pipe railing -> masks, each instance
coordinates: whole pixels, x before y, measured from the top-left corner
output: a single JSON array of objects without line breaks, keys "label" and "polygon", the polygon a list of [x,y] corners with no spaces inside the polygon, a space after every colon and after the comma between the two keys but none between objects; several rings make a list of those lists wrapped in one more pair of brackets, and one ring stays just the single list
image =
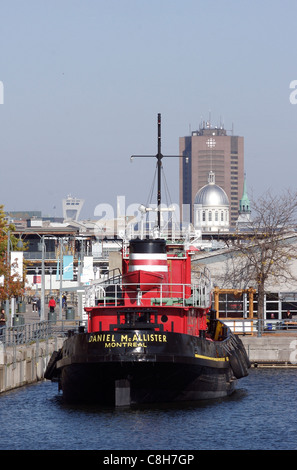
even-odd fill
[{"label": "pipe railing", "polygon": [[105,282],[104,284],[95,284],[86,289],[85,299],[87,308],[95,306],[99,303],[104,306],[113,304],[116,306],[121,305],[124,296],[133,301],[139,301],[139,305],[141,305],[142,294],[144,296],[146,292],[150,292],[151,302],[162,306],[174,303],[184,306],[209,307],[210,303],[210,292],[205,284],[179,284],[181,283],[172,284],[160,283],[162,284],[149,283],[145,283],[145,291],[141,292],[137,284],[117,284],[113,283],[109,284]]},{"label": "pipe railing", "polygon": [[27,323],[20,325],[9,327],[2,327],[0,330],[0,342],[6,347],[25,344],[29,344],[36,341],[40,341],[59,336],[64,337],[68,334],[69,330],[76,330],[85,322],[73,320],[58,320],[56,321],[42,321],[34,323]]}]

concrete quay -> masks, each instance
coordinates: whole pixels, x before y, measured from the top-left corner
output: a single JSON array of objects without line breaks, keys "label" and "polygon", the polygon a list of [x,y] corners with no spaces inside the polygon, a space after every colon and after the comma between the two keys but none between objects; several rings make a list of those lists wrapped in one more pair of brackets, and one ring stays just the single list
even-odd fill
[{"label": "concrete quay", "polygon": [[268,366],[289,367],[297,367],[297,331],[293,332],[275,333],[265,333],[260,337],[248,335],[240,336],[241,339],[244,345],[252,366],[262,366],[270,367]]},{"label": "concrete quay", "polygon": [[[44,379],[44,374],[53,351],[59,349],[62,345],[65,338],[59,337],[33,342],[29,344],[17,344],[13,346],[6,347],[0,341],[0,393],[4,392],[26,385],[31,384]],[[31,305],[26,305],[26,311],[22,313],[24,318],[25,324],[39,322],[39,316],[37,312],[33,310]]]},{"label": "concrete quay", "polygon": [[38,341],[28,345],[16,345],[13,347],[4,348],[4,344],[0,344],[0,393],[4,392],[26,385],[34,383],[38,381],[43,380],[45,371],[53,351],[61,347],[64,340],[63,338],[55,338],[43,341]]}]

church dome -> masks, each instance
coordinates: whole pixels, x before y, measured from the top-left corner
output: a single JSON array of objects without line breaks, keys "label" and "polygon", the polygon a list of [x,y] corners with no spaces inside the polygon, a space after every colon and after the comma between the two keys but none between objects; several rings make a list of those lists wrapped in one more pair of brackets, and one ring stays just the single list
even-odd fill
[{"label": "church dome", "polygon": [[210,207],[219,206],[229,206],[229,201],[226,192],[220,187],[214,183],[214,174],[210,174],[209,183],[200,189],[197,193],[195,197],[194,204],[200,204],[205,207],[206,206],[212,206]]},{"label": "church dome", "polygon": [[208,184],[201,188],[197,193],[194,202],[194,222],[195,228],[202,230],[202,232],[229,231],[229,201],[226,192],[219,186],[215,184],[215,175],[211,170],[209,174]]}]

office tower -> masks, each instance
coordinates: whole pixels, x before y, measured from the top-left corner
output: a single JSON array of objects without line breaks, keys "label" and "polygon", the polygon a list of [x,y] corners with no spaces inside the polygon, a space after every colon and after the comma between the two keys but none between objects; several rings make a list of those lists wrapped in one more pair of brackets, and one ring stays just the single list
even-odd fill
[{"label": "office tower", "polygon": [[217,185],[224,189],[228,197],[230,205],[230,226],[235,227],[238,218],[239,202],[243,192],[244,178],[244,138],[242,137],[227,134],[227,130],[221,125],[217,127],[213,127],[210,122],[202,122],[197,131],[193,131],[190,136],[180,137],[179,141],[180,147],[180,155],[190,157],[180,159],[180,205],[190,205],[190,221],[193,222],[193,206],[196,194],[201,188],[207,184],[210,171],[215,174],[215,180]]}]

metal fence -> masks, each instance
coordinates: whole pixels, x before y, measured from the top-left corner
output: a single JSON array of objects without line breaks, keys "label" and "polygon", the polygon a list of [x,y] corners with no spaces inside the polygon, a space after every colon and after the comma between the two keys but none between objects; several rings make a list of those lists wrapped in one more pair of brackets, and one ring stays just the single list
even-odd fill
[{"label": "metal fence", "polygon": [[254,318],[252,319],[247,318],[243,319],[235,318],[220,318],[220,320],[230,328],[233,333],[238,334],[251,334],[255,335],[265,333],[292,333],[297,334],[297,321],[291,320],[278,321],[274,320],[274,321],[263,319]]},{"label": "metal fence", "polygon": [[23,345],[56,337],[66,337],[69,333],[69,331],[74,331],[83,326],[84,322],[72,320],[71,321],[65,320],[60,321],[42,321],[35,323],[31,323],[9,327],[2,327],[0,330],[0,343],[7,347],[18,345]]}]

